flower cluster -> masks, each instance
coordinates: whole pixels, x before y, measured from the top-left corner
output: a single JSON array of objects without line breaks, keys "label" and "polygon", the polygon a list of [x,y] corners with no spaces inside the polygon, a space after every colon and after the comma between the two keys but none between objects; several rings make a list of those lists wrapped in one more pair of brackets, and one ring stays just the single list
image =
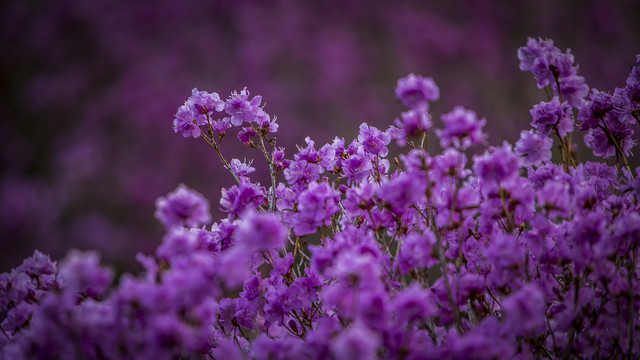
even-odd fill
[{"label": "flower cluster", "polygon": [[[483,128],[487,120],[460,106],[441,116],[443,126],[433,132],[428,103],[440,97],[435,81],[412,74],[398,82],[397,98],[410,109],[385,131],[364,123],[351,143],[340,137],[318,148],[311,138],[289,159],[271,136],[277,129],[275,119],[265,113],[259,96],[250,99],[246,89],[222,101],[217,94],[196,91],[177,112],[173,129],[186,137],[202,137],[215,151],[236,184],[222,191],[220,206],[229,216],[209,226],[208,203],[201,195],[183,185],[157,202],[156,216],[168,231],[154,254],[137,256],[145,270],[141,276],[125,275],[112,287],[112,271],[100,265],[97,253],[71,252],[57,271],[55,263],[38,252],[13,271],[0,277],[0,299],[3,335],[0,359],[65,358],[111,359],[132,358],[294,359],[409,359],[616,358],[640,356],[640,265],[636,259],[640,240],[640,181],[625,159],[636,142],[610,130],[605,133],[615,149],[618,167],[601,162],[578,163],[570,136],[576,120],[588,139],[593,128],[611,129],[613,121],[623,125],[638,117],[638,63],[622,92],[629,93],[623,105],[593,89],[589,101],[570,53],[561,53],[550,40],[531,40],[518,52],[523,70],[532,70],[540,87],[551,86],[548,100],[531,109],[533,130],[524,130],[518,143],[490,146]],[[240,126],[237,139],[255,150],[265,159],[272,184],[267,189],[249,176],[254,170],[250,163],[225,159],[219,148],[227,130]],[[425,137],[434,133],[443,149],[439,155],[424,151]],[[552,133],[557,136],[562,152],[562,164],[551,163]],[[391,161],[388,157],[391,140],[411,149]],[[466,151],[475,147],[480,153],[470,158]]]},{"label": "flower cluster", "polygon": [[[246,88],[239,93],[235,92],[224,102],[217,93],[209,93],[193,88],[191,97],[176,112],[173,126],[176,133],[180,133],[185,137],[199,138],[202,134],[202,127],[206,128],[210,136],[215,132],[222,137],[229,128],[240,126],[244,123],[251,124],[251,128],[244,128],[239,137],[244,142],[249,142],[251,137],[255,136],[257,131],[273,133],[277,132],[278,124],[261,108],[262,96],[256,96],[249,100],[250,95]],[[225,117],[216,118],[221,115]]]},{"label": "flower cluster", "polygon": [[518,57],[520,60],[520,69],[524,71],[530,71],[534,76],[537,81],[538,88],[543,88],[550,85],[555,94],[562,94],[571,106],[576,107],[580,106],[588,92],[588,87],[583,76],[578,75],[578,67],[575,63],[574,57],[568,49],[564,54],[558,48],[553,45],[553,40],[548,40],[528,38],[527,46],[518,49]]}]

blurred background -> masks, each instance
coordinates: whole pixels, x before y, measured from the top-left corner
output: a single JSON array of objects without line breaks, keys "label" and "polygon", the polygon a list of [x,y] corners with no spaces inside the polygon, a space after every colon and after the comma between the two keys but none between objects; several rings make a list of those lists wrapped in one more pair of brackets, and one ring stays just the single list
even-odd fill
[{"label": "blurred background", "polygon": [[[172,0],[4,0],[0,5],[0,273],[13,268],[37,248],[59,260],[69,248],[100,249],[104,260],[120,270],[138,269],[133,258],[137,252],[151,252],[160,242],[164,229],[154,218],[154,201],[183,183],[207,196],[216,219],[221,187],[233,185],[213,151],[203,142],[172,133],[172,116],[195,87],[228,97],[229,92],[247,86],[254,95],[263,95],[268,113],[277,115],[280,126],[278,144],[287,148],[288,157],[308,134],[320,145],[338,135],[353,140],[362,121],[384,130],[403,109],[394,98],[395,81],[411,72],[433,77],[441,90],[441,99],[431,107],[437,127],[440,115],[459,103],[486,118],[490,144],[516,140],[530,120],[528,109],[546,97],[529,73],[519,72],[516,51],[530,37],[552,38],[560,49],[571,48],[589,85],[605,91],[622,86],[640,48],[640,0],[513,1],[401,1],[367,0],[325,1],[277,0],[220,1]],[[266,173],[260,156],[226,139],[222,149],[227,157],[255,157],[260,174]]]}]

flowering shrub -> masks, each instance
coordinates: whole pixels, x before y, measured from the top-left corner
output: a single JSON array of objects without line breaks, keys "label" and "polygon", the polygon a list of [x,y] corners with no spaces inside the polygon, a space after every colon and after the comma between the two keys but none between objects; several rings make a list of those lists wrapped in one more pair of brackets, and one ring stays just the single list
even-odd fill
[{"label": "flowering shrub", "polygon": [[[174,131],[187,138],[201,138],[213,149],[237,184],[221,191],[220,209],[229,215],[210,226],[209,204],[202,195],[182,185],[156,202],[156,216],[168,231],[154,255],[137,255],[145,270],[140,276],[124,274],[114,286],[112,271],[100,265],[98,253],[73,251],[58,266],[39,251],[11,272],[0,275],[1,358],[172,359],[176,358],[255,359],[291,359],[592,358],[637,358],[640,354],[640,287],[636,252],[640,243],[640,182],[626,160],[635,144],[633,122],[640,122],[640,54],[624,87],[611,93],[589,90],[569,51],[563,53],[549,40],[530,39],[518,52],[521,70],[530,71],[549,98],[531,109],[533,130],[523,131],[516,145],[490,146],[483,128],[487,120],[460,106],[441,116],[444,127],[433,131],[444,150],[438,156],[423,150],[433,124],[429,104],[441,94],[433,79],[412,74],[398,81],[396,96],[408,109],[385,131],[362,123],[357,138],[349,142],[340,137],[318,148],[310,137],[289,159],[275,141],[278,124],[264,109],[261,98],[244,89],[223,101],[218,94],[195,90],[175,116]],[[249,162],[225,158],[220,150],[231,129],[239,129],[237,139],[260,153],[269,169],[270,184],[259,184],[249,176],[256,169]],[[575,123],[584,133],[584,141],[596,157],[615,157],[615,164],[578,161],[578,150],[572,140]],[[388,159],[391,143],[407,148],[406,154]],[[551,162],[553,142],[558,144],[560,163]],[[465,151],[475,147],[485,151],[469,159]]]}]

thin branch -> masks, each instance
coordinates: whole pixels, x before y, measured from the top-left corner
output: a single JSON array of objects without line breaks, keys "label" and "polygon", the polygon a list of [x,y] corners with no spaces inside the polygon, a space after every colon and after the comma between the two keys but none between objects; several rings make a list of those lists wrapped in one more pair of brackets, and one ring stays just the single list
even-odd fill
[{"label": "thin branch", "polygon": [[627,158],[610,130],[603,119],[601,119],[601,121],[603,125],[601,127],[605,133],[609,138],[613,144],[616,149],[617,153],[619,154],[623,161],[623,163],[625,167],[629,172],[633,180],[635,178],[631,169],[628,162]]}]

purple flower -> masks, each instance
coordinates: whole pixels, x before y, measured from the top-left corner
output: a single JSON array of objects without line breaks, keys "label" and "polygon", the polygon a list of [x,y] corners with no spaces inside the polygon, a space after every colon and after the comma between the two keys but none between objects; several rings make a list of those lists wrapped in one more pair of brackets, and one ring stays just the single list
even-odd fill
[{"label": "purple flower", "polygon": [[[484,320],[470,331],[463,334],[452,333],[447,339],[447,343],[443,344],[440,354],[440,358],[455,359],[514,359],[518,348],[518,342],[509,338],[496,318],[489,317]],[[522,352],[527,353],[527,349]]]},{"label": "purple flower", "polygon": [[240,93],[236,92],[233,92],[226,102],[224,110],[227,114],[231,116],[230,121],[233,126],[240,126],[244,122],[251,123],[255,121],[257,117],[262,117],[264,112],[260,106],[262,100],[262,96],[256,96],[251,100],[249,102],[249,92],[245,87]]},{"label": "purple flower", "polygon": [[557,216],[559,215],[564,217],[569,215],[571,200],[569,192],[569,187],[566,183],[559,181],[548,181],[541,189],[537,191],[538,204],[545,210],[545,214],[551,217]]},{"label": "purple flower", "polygon": [[372,154],[377,155],[384,157],[388,154],[388,150],[386,146],[390,143],[391,138],[387,133],[379,131],[376,127],[371,127],[365,123],[362,123],[359,128],[359,134],[357,139],[364,146],[364,150]]},{"label": "purple flower", "polygon": [[387,327],[387,320],[389,316],[389,305],[388,294],[384,291],[370,291],[364,293],[359,302],[359,309],[358,316],[369,328],[382,331]]},{"label": "purple flower", "polygon": [[308,135],[305,139],[307,146],[304,148],[298,148],[299,150],[294,156],[294,160],[303,160],[309,162],[315,163],[319,162],[319,155],[315,148],[315,143]]},{"label": "purple flower", "polygon": [[379,281],[382,268],[380,263],[379,254],[375,249],[371,249],[365,246],[352,246],[337,255],[330,273],[334,277],[338,279],[344,286],[355,289],[375,289]]},{"label": "purple flower", "polygon": [[452,145],[459,148],[466,149],[475,144],[485,141],[487,135],[482,132],[483,127],[486,123],[486,119],[483,118],[479,120],[475,112],[470,110],[467,110],[461,106],[457,106],[450,112],[441,116],[443,122],[446,128],[436,130],[436,134],[440,139],[440,143],[443,148]]},{"label": "purple flower", "polygon": [[196,115],[191,107],[184,103],[178,110],[175,115],[175,118],[173,122],[173,128],[175,133],[180,132],[183,137],[189,137],[198,138],[201,134],[201,130],[198,123],[196,123]]},{"label": "purple flower", "polygon": [[428,101],[434,101],[439,99],[439,89],[432,78],[425,78],[419,75],[410,74],[406,77],[398,80],[396,90],[395,89],[396,96],[405,106],[423,113],[428,110],[429,106]]},{"label": "purple flower", "polygon": [[310,309],[313,302],[318,299],[318,293],[322,284],[316,275],[311,272],[308,276],[296,278],[287,290],[288,296],[291,300],[291,307],[294,309]]},{"label": "purple flower", "polygon": [[272,276],[283,275],[283,276],[289,272],[294,261],[293,253],[287,253],[284,257],[280,258],[279,256],[275,257],[275,261],[272,262],[273,269],[268,273]]},{"label": "purple flower", "polygon": [[580,108],[578,116],[579,128],[582,130],[586,130],[594,128],[599,125],[601,125],[604,120],[609,118],[615,114],[614,109],[616,108],[616,104],[612,95],[606,92],[600,91],[593,89],[589,95],[589,100],[584,102]]},{"label": "purple flower", "polygon": [[158,258],[170,262],[172,258],[182,255],[188,255],[197,249],[199,244],[197,234],[184,228],[176,227],[170,229],[168,233],[164,237],[161,245],[156,250],[156,254]]},{"label": "purple flower", "polygon": [[237,222],[231,222],[227,219],[223,219],[220,223],[214,223],[211,228],[211,233],[213,236],[213,241],[215,244],[219,244],[221,250],[224,250],[229,247],[232,243],[232,236],[235,229],[237,225]]},{"label": "purple flower", "polygon": [[9,332],[15,334],[23,328],[28,327],[29,323],[31,320],[33,313],[37,308],[37,304],[23,301],[13,307],[6,313],[6,317],[2,320],[1,325],[4,330]]},{"label": "purple flower", "polygon": [[559,49],[553,45],[553,41],[548,39],[544,40],[540,39],[536,40],[528,37],[527,46],[518,49],[518,57],[520,60],[520,70],[532,72],[537,81],[538,88],[542,88],[552,83],[553,81],[553,74],[548,66],[554,63],[554,58],[562,54]]},{"label": "purple flower", "polygon": [[46,287],[52,281],[57,271],[56,268],[56,262],[51,261],[50,257],[37,250],[35,250],[33,255],[23,260],[22,264],[15,269],[16,272],[20,272],[26,274],[32,278],[37,278],[41,286]]},{"label": "purple flower", "polygon": [[82,252],[75,250],[69,253],[62,262],[60,266],[60,275],[65,281],[67,287],[65,290],[75,293],[79,293],[94,298],[100,296],[108,287],[111,283],[113,274],[111,270],[104,268],[99,265],[100,261],[100,255],[96,252]]},{"label": "purple flower", "polygon": [[343,204],[349,215],[353,217],[359,216],[368,210],[372,209],[375,205],[375,200],[374,195],[376,187],[371,183],[364,183],[359,187],[351,187],[347,192]]},{"label": "purple flower", "polygon": [[229,218],[231,219],[241,213],[246,209],[251,208],[256,208],[266,203],[266,192],[264,188],[258,184],[251,183],[246,177],[242,177],[239,185],[235,185],[228,189],[222,189],[221,191],[222,195],[220,201],[220,209],[225,212],[229,213]]},{"label": "purple flower", "polygon": [[511,330],[521,336],[533,335],[544,328],[544,322],[546,307],[545,297],[541,290],[534,284],[527,284],[515,293],[511,295],[502,302],[502,307],[507,325]]},{"label": "purple flower", "polygon": [[258,135],[256,133],[251,127],[245,127],[240,131],[239,131],[237,135],[239,140],[243,143],[250,146],[254,143],[253,142],[252,138]]},{"label": "purple flower", "polygon": [[525,254],[517,239],[514,235],[501,233],[493,233],[489,245],[485,251],[485,256],[488,262],[498,268],[506,268],[523,263],[526,255]]},{"label": "purple flower", "polygon": [[265,112],[260,108],[256,109],[260,109],[255,112],[255,117],[253,121],[257,127],[257,129],[264,133],[276,133],[280,125],[276,121],[275,116],[273,119]]},{"label": "purple flower", "polygon": [[284,148],[277,148],[273,150],[272,155],[272,159],[274,166],[277,170],[282,170],[288,167],[291,160],[285,159],[285,155]]},{"label": "purple flower", "polygon": [[377,332],[372,331],[360,322],[356,322],[349,328],[340,333],[332,343],[331,349],[335,359],[342,359],[365,360],[373,359],[377,357],[377,351],[381,341],[380,336]]},{"label": "purple flower", "polygon": [[298,198],[297,213],[292,213],[290,219],[295,234],[298,236],[314,233],[319,226],[328,224],[331,216],[339,211],[337,203],[339,200],[339,193],[326,182],[316,183],[318,182],[310,182],[307,190],[303,191]]},{"label": "purple flower", "polygon": [[49,257],[36,250],[32,256],[24,260],[21,265],[14,269],[9,273],[0,274],[0,310],[1,324],[4,329],[15,334],[29,325],[33,312],[37,310],[37,305],[48,294],[63,287],[63,281],[57,275],[56,263],[51,261]]},{"label": "purple flower", "polygon": [[553,45],[553,41],[549,39],[544,40],[540,39],[528,38],[526,47],[522,47],[518,49],[518,58],[520,61],[519,68],[523,71],[531,71],[537,59],[543,59],[549,55],[555,56],[560,54],[560,50]]},{"label": "purple flower", "polygon": [[610,187],[615,187],[618,177],[616,168],[608,165],[604,163],[587,161],[583,167],[583,172],[584,180],[588,181],[598,191],[608,195]]},{"label": "purple flower", "polygon": [[288,184],[292,185],[297,184],[303,184],[308,183],[313,181],[317,181],[320,179],[320,175],[323,170],[321,166],[315,163],[311,163],[305,160],[293,160],[295,161],[290,161],[288,166],[283,172]]},{"label": "purple flower", "polygon": [[356,152],[350,155],[346,160],[342,161],[343,172],[345,177],[347,177],[350,184],[351,182],[360,183],[364,179],[368,177],[373,167],[372,161],[366,153],[365,153],[363,148],[359,148]]},{"label": "purple flower", "polygon": [[247,164],[246,160],[243,162],[235,158],[230,161],[230,166],[234,173],[238,176],[245,176],[255,171],[255,168],[251,166],[252,161],[248,163]]},{"label": "purple flower", "polygon": [[631,149],[636,145],[636,141],[632,137],[634,131],[631,124],[622,123],[615,121],[611,122],[607,121],[607,129],[610,134],[609,134],[601,127],[596,127],[589,129],[587,133],[584,137],[585,143],[587,147],[591,148],[595,156],[599,157],[606,158],[616,155],[617,150],[614,143],[610,137],[613,137],[620,147],[625,156],[631,156]]},{"label": "purple flower", "polygon": [[392,137],[397,140],[400,145],[405,145],[407,138],[413,137],[417,137],[426,132],[432,127],[431,115],[425,112],[413,110],[409,110],[401,114],[400,118],[395,119],[394,123],[395,123],[400,133]]},{"label": "purple flower", "polygon": [[199,125],[203,125],[207,124],[210,115],[213,111],[220,112],[224,109],[225,105],[224,101],[222,101],[217,93],[210,93],[203,91],[198,91],[196,87],[192,91],[192,96],[187,100],[186,104],[192,107],[195,115],[196,121]]},{"label": "purple flower", "polygon": [[558,97],[554,97],[550,102],[541,102],[533,107],[530,111],[533,120],[531,124],[538,132],[544,135],[549,135],[552,129],[556,128],[560,136],[563,137],[568,133],[573,131],[573,122],[571,118],[571,107],[566,103],[560,103]]},{"label": "purple flower", "polygon": [[457,178],[464,178],[471,172],[465,168],[467,161],[466,155],[462,152],[452,148],[446,148],[443,153],[434,157],[432,166],[434,177],[441,181],[446,181],[446,179]]},{"label": "purple flower", "polygon": [[253,275],[243,283],[243,290],[240,296],[250,301],[257,299],[263,292],[262,279],[259,275]]},{"label": "purple flower", "polygon": [[301,352],[304,348],[304,343],[299,339],[292,337],[285,337],[277,339],[271,339],[268,335],[263,333],[256,339],[252,343],[256,360],[287,359],[294,359],[299,358]]},{"label": "purple flower", "polygon": [[540,166],[537,169],[528,171],[528,177],[530,182],[536,190],[544,186],[546,182],[553,180],[569,180],[569,175],[563,171],[562,166],[555,164],[551,163],[547,163]]},{"label": "purple flower", "polygon": [[[578,66],[575,63],[574,57],[568,49],[566,53],[562,53],[558,48],[554,46],[552,40],[546,40],[529,38],[526,47],[522,47],[518,49],[518,57],[521,61],[520,68],[523,71],[530,71],[536,79],[538,88],[542,88],[551,85],[556,95],[561,96],[572,106],[576,108],[580,106],[589,89],[582,76],[577,75]],[[556,83],[556,78],[560,88]]]},{"label": "purple flower", "polygon": [[409,324],[415,322],[419,324],[428,320],[430,316],[435,315],[437,307],[435,298],[431,296],[431,292],[417,283],[414,283],[410,286],[405,288],[397,294],[390,304],[391,312],[395,314],[397,327],[403,328]]},{"label": "purple flower", "polygon": [[474,162],[473,169],[476,175],[487,185],[499,183],[503,181],[509,180],[518,175],[518,171],[520,167],[520,160],[517,155],[514,154],[509,144],[505,142],[502,147],[497,148],[493,147],[482,155],[474,157]]},{"label": "purple flower", "polygon": [[178,226],[197,227],[211,221],[208,201],[199,193],[190,189],[181,183],[176,189],[165,197],[161,197],[156,200],[156,208],[155,217],[164,224],[167,229]]},{"label": "purple flower", "polygon": [[554,141],[546,135],[538,134],[530,130],[526,131],[523,130],[520,135],[520,139],[516,143],[514,151],[516,155],[523,157],[523,166],[539,165],[541,162],[545,162],[551,160],[551,148]]},{"label": "purple flower", "polygon": [[630,212],[626,213],[623,213],[617,220],[614,232],[615,236],[624,241],[628,241],[630,246],[638,246],[640,243],[640,214],[637,212]]},{"label": "purple flower", "polygon": [[640,116],[640,82],[636,82],[635,84],[628,85],[624,88],[616,88],[613,95],[616,106],[614,110],[615,113],[619,122],[631,122],[638,121],[633,118],[635,113],[636,117]]},{"label": "purple flower", "polygon": [[282,247],[287,235],[287,230],[283,225],[278,217],[274,214],[257,212],[256,210],[250,208],[241,216],[242,220],[234,232],[233,236],[237,244],[244,246],[249,251],[255,251]]},{"label": "purple flower", "polygon": [[406,154],[400,155],[400,158],[408,173],[421,173],[426,171],[430,169],[433,165],[433,158],[427,152],[422,149],[412,149]]},{"label": "purple flower", "polygon": [[425,230],[423,233],[411,232],[401,241],[401,248],[396,261],[396,265],[402,274],[408,274],[411,270],[429,267],[436,263],[436,258],[434,255],[434,245],[436,244],[435,237],[431,231]]},{"label": "purple flower", "polygon": [[[560,92],[564,99],[568,104],[574,108],[578,108],[584,103],[584,98],[588,95],[589,91],[589,86],[585,82],[584,77],[576,75],[571,75],[573,76],[561,77],[559,78]],[[556,86],[554,84],[554,89]]]},{"label": "purple flower", "polygon": [[409,175],[406,173],[401,173],[398,177],[382,184],[377,193],[378,197],[397,215],[401,215],[407,211],[410,205],[414,204],[418,204],[426,199],[426,183],[425,179]]},{"label": "purple flower", "polygon": [[231,128],[230,118],[226,117],[224,118],[216,121],[212,121],[212,126],[214,130],[218,132],[219,136],[224,136],[227,129]]},{"label": "purple flower", "polygon": [[325,170],[329,171],[333,171],[337,161],[335,147],[329,144],[325,144],[318,152],[318,162]]}]

